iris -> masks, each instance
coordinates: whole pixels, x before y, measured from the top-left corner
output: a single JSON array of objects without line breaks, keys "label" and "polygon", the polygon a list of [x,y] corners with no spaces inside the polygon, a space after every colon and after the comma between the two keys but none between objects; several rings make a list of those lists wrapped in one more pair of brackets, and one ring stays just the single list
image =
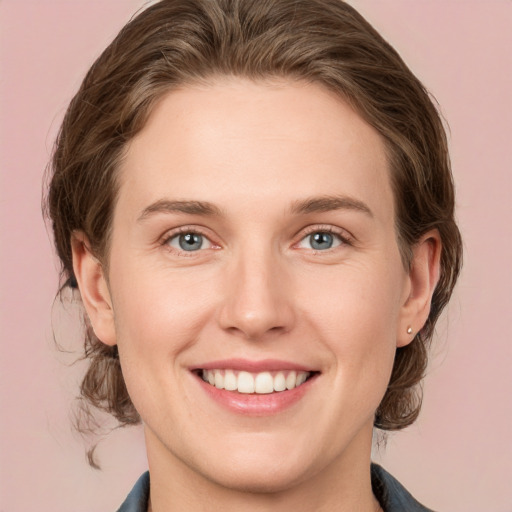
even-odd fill
[{"label": "iris", "polygon": [[334,238],[332,234],[325,232],[318,232],[310,235],[310,243],[312,248],[316,250],[322,250],[329,249],[333,246]]},{"label": "iris", "polygon": [[203,242],[203,236],[195,233],[187,233],[179,236],[179,244],[180,248],[186,251],[194,251],[202,248]]}]

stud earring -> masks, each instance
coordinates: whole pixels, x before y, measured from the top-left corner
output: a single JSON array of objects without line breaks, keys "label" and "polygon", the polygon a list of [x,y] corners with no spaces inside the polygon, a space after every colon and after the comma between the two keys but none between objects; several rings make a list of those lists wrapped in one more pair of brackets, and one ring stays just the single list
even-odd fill
[{"label": "stud earring", "polygon": [[413,331],[411,326],[410,325],[407,329],[407,333],[410,334],[412,334]]}]

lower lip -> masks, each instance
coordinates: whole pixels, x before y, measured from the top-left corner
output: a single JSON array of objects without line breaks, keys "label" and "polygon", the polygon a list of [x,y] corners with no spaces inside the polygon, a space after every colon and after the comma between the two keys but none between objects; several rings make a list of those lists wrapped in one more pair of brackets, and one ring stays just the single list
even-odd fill
[{"label": "lower lip", "polygon": [[233,412],[244,415],[253,416],[267,416],[276,414],[289,408],[299,402],[304,395],[308,392],[319,374],[316,374],[311,377],[303,384],[291,390],[266,394],[245,394],[216,388],[203,380],[200,376],[196,376],[197,381],[208,396],[225,408]]}]

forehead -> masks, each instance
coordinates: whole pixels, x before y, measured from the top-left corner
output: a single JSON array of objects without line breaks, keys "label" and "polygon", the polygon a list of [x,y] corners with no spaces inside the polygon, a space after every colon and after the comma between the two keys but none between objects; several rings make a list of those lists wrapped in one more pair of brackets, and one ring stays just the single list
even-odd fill
[{"label": "forehead", "polygon": [[134,208],[140,209],[165,196],[180,199],[204,200],[225,206],[248,205],[256,200],[282,203],[316,195],[347,194],[372,204],[372,209],[385,216],[393,215],[393,204],[385,145],[381,136],[338,96],[319,85],[288,81],[256,82],[240,79],[224,79],[207,86],[190,86],[169,92],[154,108],[145,126],[129,144],[120,171],[120,203],[130,202]]}]

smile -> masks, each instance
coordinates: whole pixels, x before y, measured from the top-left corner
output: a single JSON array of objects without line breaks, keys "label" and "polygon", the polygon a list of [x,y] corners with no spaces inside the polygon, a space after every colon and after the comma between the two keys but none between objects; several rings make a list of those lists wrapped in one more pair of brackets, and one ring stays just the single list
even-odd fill
[{"label": "smile", "polygon": [[266,371],[257,373],[227,369],[212,369],[210,370],[201,370],[199,374],[203,380],[218,389],[229,391],[233,391],[244,394],[268,394],[281,392],[294,389],[305,383],[307,379],[311,376],[312,372],[302,371]]},{"label": "smile", "polygon": [[190,369],[200,387],[208,398],[219,405],[224,409],[236,414],[257,417],[263,417],[276,414],[302,402],[303,398],[310,393],[321,374],[317,369],[294,362],[274,359],[260,360],[253,360],[232,358],[230,359],[213,361],[202,363]]}]

